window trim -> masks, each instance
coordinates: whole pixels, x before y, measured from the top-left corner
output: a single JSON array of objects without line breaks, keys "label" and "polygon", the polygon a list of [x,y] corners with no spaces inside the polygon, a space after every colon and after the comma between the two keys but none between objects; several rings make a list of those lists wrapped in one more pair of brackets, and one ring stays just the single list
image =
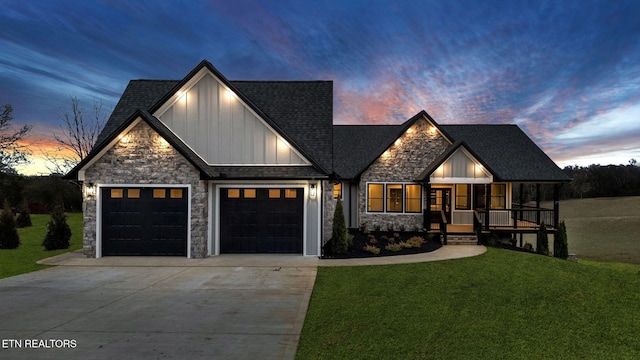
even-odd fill
[{"label": "window trim", "polygon": [[[385,213],[385,184],[383,183],[367,183],[366,186],[366,212],[369,213]],[[382,201],[382,209],[380,210],[370,210],[371,207],[369,201],[370,196],[369,195],[369,186],[371,185],[378,185],[382,186],[382,198],[375,198],[375,200],[379,200]]]},{"label": "window trim", "polygon": [[[457,210],[463,211],[472,209],[472,200],[471,202],[472,196],[472,188],[471,184],[468,184],[465,183],[461,184],[454,184],[455,189],[455,204],[454,209]],[[458,187],[462,185],[466,185],[467,189],[464,196],[462,197],[466,197],[467,201],[466,207],[463,207],[459,206],[458,201],[460,194]]]},{"label": "window trim", "polygon": [[[399,215],[403,214],[408,215],[415,215],[422,214],[424,199],[423,190],[424,188],[422,184],[411,182],[404,182],[401,181],[397,182],[365,182],[365,213],[370,214],[380,214],[382,213],[392,215]],[[388,211],[388,189],[387,185],[402,185],[402,211]],[[415,185],[420,187],[420,196],[419,200],[420,206],[420,211],[407,211],[407,185]],[[382,211],[370,210],[369,197],[369,185],[382,185],[382,205]]]}]

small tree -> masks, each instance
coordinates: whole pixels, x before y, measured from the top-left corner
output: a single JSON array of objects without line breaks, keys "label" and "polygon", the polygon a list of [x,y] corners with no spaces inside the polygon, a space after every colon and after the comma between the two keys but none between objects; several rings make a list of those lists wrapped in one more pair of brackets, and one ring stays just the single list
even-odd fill
[{"label": "small tree", "polygon": [[47,233],[42,244],[47,250],[67,249],[70,245],[71,230],[66,221],[66,216],[64,213],[63,207],[60,205],[55,207],[51,214],[51,219],[47,225]]},{"label": "small tree", "polygon": [[541,254],[548,255],[549,252],[548,237],[546,226],[542,220],[537,235],[537,240],[536,249],[537,253]]},{"label": "small tree", "polygon": [[21,228],[28,227],[32,226],[32,222],[31,220],[29,208],[27,203],[25,199],[23,201],[18,209],[18,215],[16,219],[17,227]]},{"label": "small tree", "polygon": [[568,243],[566,231],[566,226],[564,222],[565,221],[561,221],[559,225],[556,233],[554,236],[554,257],[562,258],[563,259],[567,259],[569,254],[568,253]]},{"label": "small tree", "polygon": [[351,235],[347,231],[344,214],[342,203],[340,199],[338,199],[333,219],[332,236],[330,240],[330,246],[332,252],[337,254],[346,253],[351,245],[352,239]]},{"label": "small tree", "polygon": [[8,202],[5,198],[2,212],[0,212],[0,249],[14,249],[20,246],[20,242],[18,234],[14,217]]}]

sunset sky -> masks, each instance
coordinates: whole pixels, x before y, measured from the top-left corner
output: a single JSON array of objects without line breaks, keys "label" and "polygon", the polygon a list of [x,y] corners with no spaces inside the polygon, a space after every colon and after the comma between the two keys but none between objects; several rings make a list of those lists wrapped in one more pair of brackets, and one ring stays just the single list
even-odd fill
[{"label": "sunset sky", "polygon": [[60,115],[70,108],[69,96],[76,96],[89,111],[94,101],[101,101],[110,113],[130,79],[181,79],[205,57],[230,80],[334,80],[334,123],[400,123],[424,109],[440,124],[471,123],[517,123],[558,165],[625,164],[632,158],[640,159],[640,1],[512,1],[508,0],[436,1],[150,1],[48,1],[0,0],[0,104],[13,104],[15,125],[34,124],[28,141],[33,151],[32,164],[19,170],[26,174],[47,172],[39,156],[40,149],[51,146],[51,133],[58,128]]}]

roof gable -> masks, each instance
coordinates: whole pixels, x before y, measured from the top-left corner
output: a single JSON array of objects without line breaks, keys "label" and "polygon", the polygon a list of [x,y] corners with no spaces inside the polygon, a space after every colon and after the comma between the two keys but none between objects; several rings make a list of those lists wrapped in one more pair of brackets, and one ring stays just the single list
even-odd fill
[{"label": "roof gable", "polygon": [[357,177],[408,131],[412,131],[412,127],[417,121],[424,120],[429,124],[429,131],[437,132],[447,141],[451,144],[451,138],[435,121],[426,111],[422,110],[404,123],[397,125],[334,125],[334,171],[341,178],[352,179]]},{"label": "roof gable", "polygon": [[490,169],[468,149],[463,142],[458,142],[452,145],[426,168],[418,178],[420,182],[428,179],[430,183],[489,183],[493,181],[493,176]]},{"label": "roof gable", "polygon": [[203,68],[160,107],[155,114],[159,119],[210,165],[311,165],[311,163],[277,131],[250,107],[231,89],[218,79],[207,68]]},{"label": "roof gable", "polygon": [[559,182],[570,181],[569,177],[527,136],[517,125],[442,125],[441,127],[457,141],[465,142],[465,147],[475,154],[477,158],[490,168],[496,181],[515,182]]},{"label": "roof gable", "polygon": [[128,85],[98,138],[96,149],[125,122],[133,112],[139,109],[152,113],[161,111],[175,103],[181,95],[179,91],[197,81],[197,77],[204,73],[208,73],[215,77],[226,88],[231,90],[240,101],[269,128],[278,134],[282,141],[276,142],[276,146],[285,145],[294,149],[294,155],[307,160],[304,165],[311,163],[315,169],[311,173],[330,174],[332,167],[333,82],[329,81],[229,81],[204,59],[183,80],[132,80]]}]

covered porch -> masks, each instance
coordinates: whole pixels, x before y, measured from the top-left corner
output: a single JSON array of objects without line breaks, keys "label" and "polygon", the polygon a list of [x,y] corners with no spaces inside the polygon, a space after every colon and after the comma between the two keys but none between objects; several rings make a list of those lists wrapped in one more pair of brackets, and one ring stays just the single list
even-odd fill
[{"label": "covered porch", "polygon": [[[468,221],[468,216],[453,216],[459,207],[458,200],[465,198],[455,194],[457,187],[453,183],[449,188],[455,193],[451,196],[449,191],[442,191],[438,189],[449,189],[440,185],[434,188],[429,184],[425,185],[427,193],[432,195],[426,197],[427,202],[424,213],[424,228],[431,233],[440,235],[443,244],[447,244],[450,236],[463,237],[467,239],[467,243],[472,239],[479,244],[483,235],[494,233],[503,234],[515,237],[519,234],[522,247],[522,234],[538,232],[542,223],[550,234],[555,233],[559,222],[559,203],[560,183],[553,183],[553,208],[542,208],[541,201],[540,183],[535,184],[535,201],[525,202],[524,191],[524,182],[515,185],[518,189],[517,201],[513,201],[514,194],[501,194],[497,196],[492,196],[492,184],[482,185],[484,193],[483,197],[475,196],[473,201],[478,201],[481,197],[485,203],[473,203],[473,210],[462,212],[471,214],[471,221]],[[506,188],[513,189],[514,184],[509,184]],[[474,191],[481,188],[477,184]]]}]

